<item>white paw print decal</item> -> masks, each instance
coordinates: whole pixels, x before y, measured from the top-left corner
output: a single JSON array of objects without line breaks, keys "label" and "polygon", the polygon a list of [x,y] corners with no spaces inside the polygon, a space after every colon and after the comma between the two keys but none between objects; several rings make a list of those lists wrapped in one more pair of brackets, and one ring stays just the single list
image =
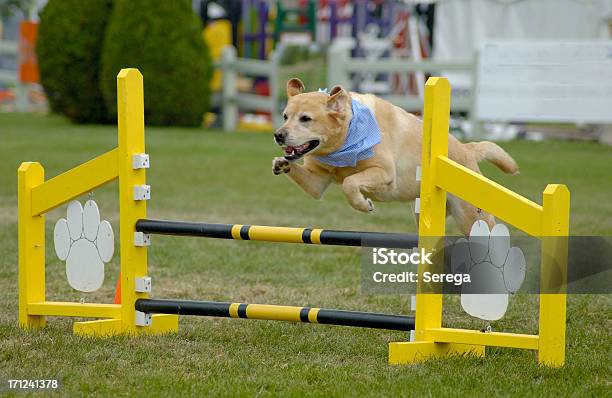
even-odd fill
[{"label": "white paw print decal", "polygon": [[70,202],[67,209],[67,218],[58,219],[54,229],[54,243],[56,253],[59,259],[66,262],[66,274],[70,286],[77,290],[84,292],[93,292],[100,288],[104,280],[104,263],[110,262],[114,251],[114,237],[111,225],[108,221],[100,221],[100,216],[97,204],[92,200],[88,200],[83,207],[79,201]]},{"label": "white paw print decal", "polygon": [[523,252],[517,247],[510,247],[510,234],[508,228],[502,224],[496,224],[490,232],[486,222],[480,220],[473,223],[468,240],[461,238],[455,242],[451,257],[452,273],[469,274],[471,282],[462,284],[461,295],[461,304],[464,310],[472,316],[489,321],[501,319],[504,315],[508,306],[508,294],[519,290],[525,278],[526,264]]}]

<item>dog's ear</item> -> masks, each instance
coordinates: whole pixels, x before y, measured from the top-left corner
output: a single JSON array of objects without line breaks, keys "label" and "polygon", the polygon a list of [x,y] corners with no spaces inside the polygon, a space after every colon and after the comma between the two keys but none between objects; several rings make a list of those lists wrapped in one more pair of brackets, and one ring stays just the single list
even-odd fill
[{"label": "dog's ear", "polygon": [[303,93],[305,91],[305,87],[303,83],[300,79],[296,78],[291,78],[287,83],[286,90],[287,88],[287,96],[290,97]]},{"label": "dog's ear", "polygon": [[329,97],[327,101],[327,106],[331,111],[336,112],[343,115],[350,103],[349,100],[349,94],[342,86],[338,85],[333,87],[329,93]]}]

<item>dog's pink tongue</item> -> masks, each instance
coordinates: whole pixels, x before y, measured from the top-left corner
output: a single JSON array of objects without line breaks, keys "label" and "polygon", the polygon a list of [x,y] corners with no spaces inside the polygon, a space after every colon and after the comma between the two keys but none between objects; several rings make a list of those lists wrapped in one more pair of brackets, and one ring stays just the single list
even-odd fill
[{"label": "dog's pink tongue", "polygon": [[284,149],[283,147],[285,155],[292,155],[294,153],[295,149],[292,147],[285,147]]}]

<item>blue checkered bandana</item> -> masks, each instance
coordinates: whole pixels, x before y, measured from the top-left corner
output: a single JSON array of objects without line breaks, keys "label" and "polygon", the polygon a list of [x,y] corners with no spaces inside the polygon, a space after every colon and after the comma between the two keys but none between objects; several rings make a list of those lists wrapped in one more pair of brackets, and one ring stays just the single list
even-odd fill
[{"label": "blue checkered bandana", "polygon": [[381,142],[381,132],[371,110],[366,106],[352,98],[352,108],[353,116],[349,125],[346,139],[342,147],[328,155],[315,157],[321,162],[335,167],[355,167],[358,161],[370,158],[374,155],[373,147]]}]

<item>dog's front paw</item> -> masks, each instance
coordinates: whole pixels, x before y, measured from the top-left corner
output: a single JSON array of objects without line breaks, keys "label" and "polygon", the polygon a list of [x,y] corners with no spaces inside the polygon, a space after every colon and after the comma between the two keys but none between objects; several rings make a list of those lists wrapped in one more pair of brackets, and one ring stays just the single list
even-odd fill
[{"label": "dog's front paw", "polygon": [[272,164],[272,168],[273,174],[278,175],[285,173],[288,173],[290,170],[290,162],[283,157],[276,157],[275,159],[274,157]]}]

